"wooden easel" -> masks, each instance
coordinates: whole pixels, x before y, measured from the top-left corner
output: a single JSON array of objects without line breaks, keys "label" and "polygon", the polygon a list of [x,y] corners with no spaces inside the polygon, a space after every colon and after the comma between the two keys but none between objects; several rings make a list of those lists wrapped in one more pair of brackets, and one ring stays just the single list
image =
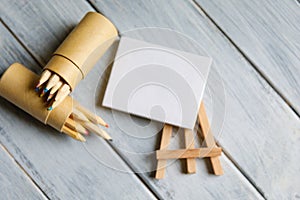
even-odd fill
[{"label": "wooden easel", "polygon": [[219,158],[220,154],[221,156],[222,149],[216,146],[216,144],[210,128],[208,119],[203,102],[201,102],[200,108],[198,114],[198,118],[203,138],[205,142],[207,147],[197,148],[194,147],[194,139],[192,130],[185,129],[184,133],[185,137],[185,143],[186,149],[171,150],[167,150],[171,138],[172,132],[172,126],[166,124],[163,129],[160,147],[160,149],[156,151],[156,156],[158,161],[156,173],[155,178],[160,179],[164,178],[167,161],[169,159],[186,159],[187,165],[187,173],[196,173],[196,162],[195,158],[209,157],[215,175],[222,175],[223,172]]}]

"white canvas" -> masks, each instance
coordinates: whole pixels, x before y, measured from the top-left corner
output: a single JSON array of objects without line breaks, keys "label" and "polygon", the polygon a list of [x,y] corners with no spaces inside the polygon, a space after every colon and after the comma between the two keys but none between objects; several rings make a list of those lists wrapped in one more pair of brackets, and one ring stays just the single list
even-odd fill
[{"label": "white canvas", "polygon": [[212,59],[208,57],[200,56],[133,39],[122,36],[118,49],[103,101],[103,106],[139,116],[181,127],[191,129],[194,127],[198,111],[205,87]]}]

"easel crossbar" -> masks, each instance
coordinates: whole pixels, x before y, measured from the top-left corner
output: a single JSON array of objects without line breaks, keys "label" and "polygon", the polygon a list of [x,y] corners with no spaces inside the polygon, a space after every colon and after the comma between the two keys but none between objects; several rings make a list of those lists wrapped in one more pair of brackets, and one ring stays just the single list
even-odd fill
[{"label": "easel crossbar", "polygon": [[194,158],[215,157],[221,155],[222,149],[218,147],[213,147],[215,148],[203,148],[187,149],[169,150],[157,150],[156,153],[156,157],[158,160],[165,159],[175,159]]}]

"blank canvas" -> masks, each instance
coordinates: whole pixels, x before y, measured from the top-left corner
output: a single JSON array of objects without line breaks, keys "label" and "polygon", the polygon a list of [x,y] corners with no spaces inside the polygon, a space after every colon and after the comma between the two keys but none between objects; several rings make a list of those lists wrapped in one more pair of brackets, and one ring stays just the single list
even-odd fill
[{"label": "blank canvas", "polygon": [[103,101],[103,106],[139,116],[185,128],[193,129],[195,124],[199,107],[201,102],[210,68],[212,62],[212,58],[197,55],[133,39],[122,36],[105,93]]}]

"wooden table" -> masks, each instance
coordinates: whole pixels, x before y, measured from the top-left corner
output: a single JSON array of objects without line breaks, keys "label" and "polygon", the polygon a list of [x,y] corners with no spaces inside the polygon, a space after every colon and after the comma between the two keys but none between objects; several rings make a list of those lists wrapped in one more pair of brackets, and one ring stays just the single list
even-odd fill
[{"label": "wooden table", "polygon": [[[214,84],[223,83],[225,98],[215,99],[218,112],[214,111],[211,105],[209,92],[205,93],[204,101],[208,108],[208,114],[212,117],[221,117],[221,123],[211,125],[217,141],[224,151],[221,157],[221,161],[224,171],[224,176],[213,176],[204,159],[197,159],[197,174],[184,175],[183,162],[177,161],[167,167],[165,179],[159,181],[154,179],[151,169],[155,169],[156,161],[154,151],[158,149],[162,124],[153,122],[141,131],[131,126],[132,120],[140,124],[147,125],[148,121],[137,117],[131,118],[126,114],[115,112],[100,106],[109,72],[109,68],[103,73],[114,54],[116,46],[99,62],[87,79],[81,82],[74,95],[80,102],[105,118],[110,125],[109,132],[115,140],[112,144],[92,135],[84,145],[42,124],[0,97],[0,199],[194,199],[300,199],[300,125],[299,121],[300,109],[300,24],[299,2],[295,0],[238,1],[204,0],[189,1],[179,0],[138,0],[134,1],[118,0],[75,0],[30,1],[26,0],[2,0],[0,4],[0,74],[12,63],[18,61],[34,71],[39,73],[59,44],[84,15],[88,11],[99,11],[112,20],[122,35],[132,29],[148,27],[168,28],[185,34],[200,44],[214,60],[213,68],[209,79],[208,88],[214,88]],[[175,135],[173,139],[175,147],[183,144]],[[143,35],[135,31],[133,37],[143,40]],[[193,47],[185,46],[186,51],[193,50]]]}]

